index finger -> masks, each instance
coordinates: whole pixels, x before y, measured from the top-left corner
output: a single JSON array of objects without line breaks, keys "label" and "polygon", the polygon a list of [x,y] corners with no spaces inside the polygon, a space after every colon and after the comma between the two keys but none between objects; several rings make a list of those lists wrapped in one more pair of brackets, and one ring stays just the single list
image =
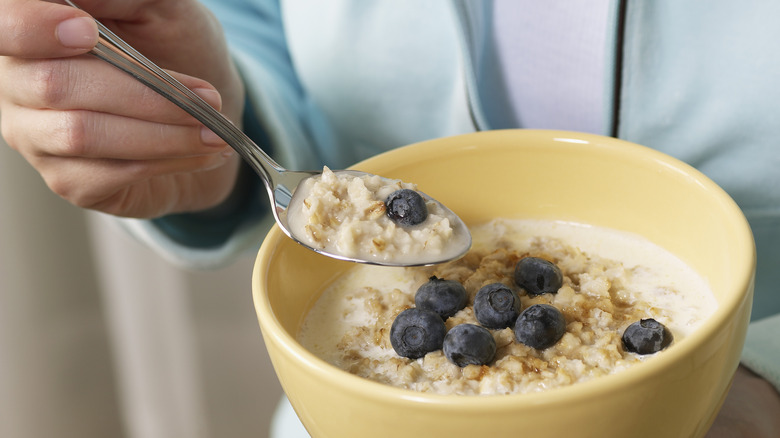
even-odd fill
[{"label": "index finger", "polygon": [[66,5],[36,0],[0,0],[0,10],[4,10],[0,17],[0,55],[27,58],[55,58],[79,55],[87,52],[97,44],[98,38],[97,23],[85,12]]}]

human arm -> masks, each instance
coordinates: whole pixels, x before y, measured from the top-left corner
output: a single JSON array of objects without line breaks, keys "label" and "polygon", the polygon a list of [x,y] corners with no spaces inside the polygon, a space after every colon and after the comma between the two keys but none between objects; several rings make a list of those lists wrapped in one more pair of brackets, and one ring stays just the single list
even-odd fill
[{"label": "human arm", "polygon": [[[203,4],[217,16],[225,30],[231,57],[244,81],[246,101],[242,124],[244,132],[279,163],[288,168],[313,169],[322,166],[312,145],[314,140],[306,122],[310,102],[305,96],[294,69],[288,50],[280,5],[276,0],[202,0]],[[130,233],[170,261],[193,268],[207,268],[223,266],[240,256],[256,251],[265,234],[273,223],[264,189],[258,177],[248,178],[244,172],[244,178],[249,186],[243,201],[243,210],[217,221],[205,214],[184,214],[170,215],[152,220],[123,219],[119,221]]]}]

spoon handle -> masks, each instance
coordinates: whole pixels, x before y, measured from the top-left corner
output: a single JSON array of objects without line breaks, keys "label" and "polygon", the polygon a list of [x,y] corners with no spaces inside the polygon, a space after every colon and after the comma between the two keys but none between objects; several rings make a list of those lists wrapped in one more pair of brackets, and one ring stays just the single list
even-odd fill
[{"label": "spoon handle", "polygon": [[[96,19],[99,32],[99,41],[91,53],[132,76],[181,108],[209,128],[240,154],[264,180],[268,184],[273,180],[273,176],[286,170],[278,164],[237,127],[223,115],[157,65],[120,38]],[[79,8],[71,0],[65,0],[71,7]]]}]

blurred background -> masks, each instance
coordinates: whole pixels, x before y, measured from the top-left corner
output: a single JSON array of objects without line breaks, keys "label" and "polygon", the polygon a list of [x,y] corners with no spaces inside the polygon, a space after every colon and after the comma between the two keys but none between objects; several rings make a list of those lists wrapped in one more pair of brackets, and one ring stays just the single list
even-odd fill
[{"label": "blurred background", "polygon": [[265,351],[251,300],[252,254],[225,270],[187,272],[163,260],[118,229],[109,217],[75,208],[50,192],[38,174],[0,139],[0,436],[5,438],[78,437],[155,438],[268,437],[268,424],[282,393]]}]

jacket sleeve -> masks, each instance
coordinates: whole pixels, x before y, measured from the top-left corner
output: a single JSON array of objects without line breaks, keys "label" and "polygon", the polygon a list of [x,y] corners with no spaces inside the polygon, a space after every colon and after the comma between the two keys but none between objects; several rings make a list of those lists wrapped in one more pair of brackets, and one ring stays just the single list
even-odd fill
[{"label": "jacket sleeve", "polygon": [[[204,4],[214,13],[222,25],[234,60],[247,89],[243,129],[253,140],[279,163],[286,167],[306,165],[314,156],[305,124],[305,100],[288,52],[278,0],[202,0]],[[118,219],[120,225],[136,238],[173,263],[189,268],[200,269],[221,267],[244,255],[250,254],[257,249],[273,223],[266,192],[261,180],[245,165],[234,193],[224,204],[214,209],[202,212],[171,215],[151,220]]]},{"label": "jacket sleeve", "polygon": [[[746,210],[746,215],[749,219],[756,243],[757,259],[755,290],[752,312],[752,320],[748,330],[742,357],[742,364],[772,383],[776,389],[780,391],[780,324],[780,273],[777,268],[780,261],[780,219],[774,208],[767,212]],[[754,190],[759,191],[772,185],[762,185]]]},{"label": "jacket sleeve", "polygon": [[755,372],[770,382],[780,391],[780,347],[780,337],[777,336],[780,331],[780,314],[753,322],[749,327],[745,346],[743,352],[742,359],[742,363]]}]

